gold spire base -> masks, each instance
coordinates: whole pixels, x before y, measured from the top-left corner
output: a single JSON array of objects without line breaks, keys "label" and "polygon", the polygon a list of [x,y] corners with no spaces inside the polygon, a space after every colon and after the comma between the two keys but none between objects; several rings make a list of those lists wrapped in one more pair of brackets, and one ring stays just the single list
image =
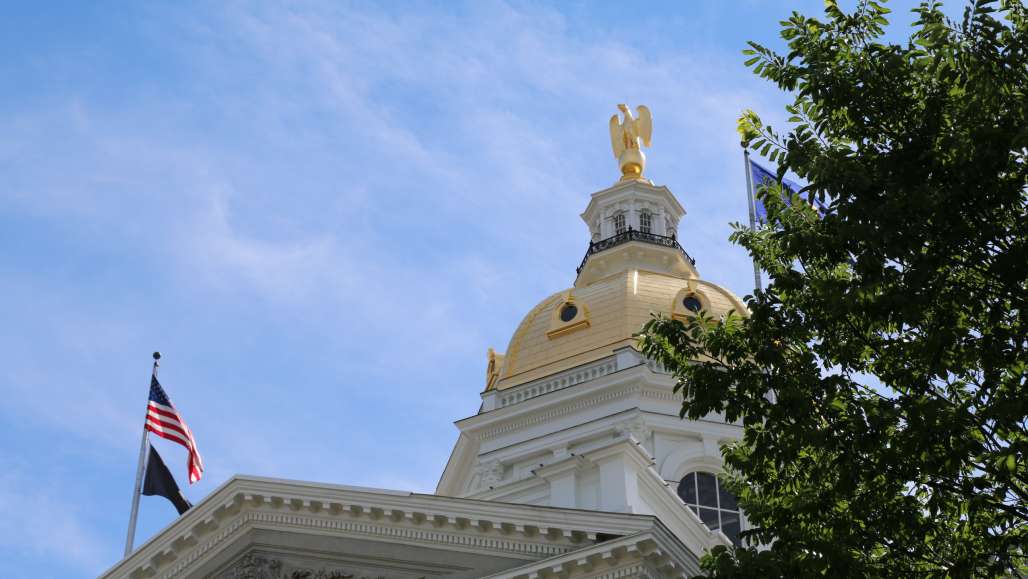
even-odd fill
[{"label": "gold spire base", "polygon": [[637,165],[632,164],[622,167],[622,172],[623,174],[619,181],[635,180],[642,179],[642,168]]},{"label": "gold spire base", "polygon": [[619,157],[619,165],[622,175],[620,181],[639,180],[643,180],[643,173],[646,159],[644,154],[638,149],[625,149]]}]

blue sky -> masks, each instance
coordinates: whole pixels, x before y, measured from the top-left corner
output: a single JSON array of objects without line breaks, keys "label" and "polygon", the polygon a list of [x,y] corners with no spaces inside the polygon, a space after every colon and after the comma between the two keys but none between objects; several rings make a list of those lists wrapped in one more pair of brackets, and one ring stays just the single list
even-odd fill
[{"label": "blue sky", "polygon": [[[184,490],[196,502],[235,472],[431,492],[457,436],[453,421],[477,412],[488,346],[503,351],[520,318],[544,296],[569,286],[589,240],[579,216],[590,195],[618,177],[605,125],[617,102],[650,105],[656,119],[647,175],[675,192],[687,210],[679,235],[703,276],[745,295],[753,282],[747,255],[727,242],[730,221],[745,220],[744,173],[733,123],[744,107],[778,120],[786,98],[741,66],[745,39],[777,45],[777,22],[794,9],[819,14],[820,2],[745,1],[653,4],[643,11],[622,3],[413,3],[374,5],[336,2],[256,3],[30,3],[12,7],[0,22],[0,430],[0,556],[13,576],[94,577],[121,557],[153,349],[164,352],[161,380],[195,432],[208,469],[202,482]],[[143,497],[138,538],[142,542],[174,519],[173,507],[161,498]],[[184,485],[185,452],[161,440],[157,447]],[[899,21],[909,21],[906,3],[893,3]]]}]

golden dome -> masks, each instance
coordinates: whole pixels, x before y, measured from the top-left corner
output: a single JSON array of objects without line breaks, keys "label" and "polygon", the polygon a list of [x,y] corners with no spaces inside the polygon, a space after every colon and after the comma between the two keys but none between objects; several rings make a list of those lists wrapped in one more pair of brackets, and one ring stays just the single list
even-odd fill
[{"label": "golden dome", "polygon": [[580,287],[570,288],[547,297],[528,313],[515,331],[505,354],[490,353],[486,390],[505,389],[609,356],[618,348],[635,345],[635,335],[654,314],[685,316],[691,314],[685,304],[687,296],[695,298],[708,315],[718,316],[732,309],[745,313],[745,306],[738,297],[720,286],[694,278],[686,278],[638,269],[626,269]]}]

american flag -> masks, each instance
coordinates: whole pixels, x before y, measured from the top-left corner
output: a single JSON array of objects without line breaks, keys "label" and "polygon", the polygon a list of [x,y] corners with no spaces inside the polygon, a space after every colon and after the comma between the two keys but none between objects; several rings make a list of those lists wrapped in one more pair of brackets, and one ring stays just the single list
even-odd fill
[{"label": "american flag", "polygon": [[197,482],[202,477],[203,469],[202,459],[197,449],[195,440],[189,428],[157,380],[156,376],[152,376],[146,419],[146,430],[164,438],[182,445],[188,450],[188,476],[190,484]]}]

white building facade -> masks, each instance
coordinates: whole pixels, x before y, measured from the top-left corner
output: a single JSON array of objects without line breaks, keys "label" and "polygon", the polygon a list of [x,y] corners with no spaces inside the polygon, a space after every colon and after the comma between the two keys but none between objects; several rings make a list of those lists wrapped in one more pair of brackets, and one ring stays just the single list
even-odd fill
[{"label": "white building facade", "polygon": [[[717,484],[721,467],[720,443],[741,437],[741,428],[714,415],[698,422],[679,419],[682,397],[674,391],[675,379],[638,352],[635,335],[654,313],[683,319],[702,309],[713,315],[746,308],[733,293],[699,278],[693,260],[678,246],[676,229],[657,229],[657,225],[678,223],[685,211],[670,191],[643,180],[628,180],[594,194],[582,217],[596,241],[591,242],[574,286],[549,296],[525,316],[503,354],[491,352],[480,414],[457,422],[461,435],[437,489],[437,494],[505,502],[652,515],[666,524],[696,554],[726,539],[735,539],[743,523],[735,500]],[[683,508],[683,500],[695,508]]]},{"label": "white building facade", "polygon": [[567,578],[683,577],[699,573],[698,560],[712,546],[730,544],[745,523],[732,496],[719,487],[720,444],[741,437],[741,428],[714,416],[698,421],[680,420],[681,395],[674,392],[674,379],[639,353],[634,335],[653,314],[685,318],[702,309],[714,316],[746,307],[732,292],[699,278],[694,262],[678,244],[677,231],[685,209],[668,189],[635,177],[593,194],[582,216],[590,232],[589,248],[573,286],[545,298],[524,317],[503,354],[490,350],[480,412],[457,422],[460,435],[434,495],[236,476],[102,576],[113,578],[311,579],[448,577]]}]

